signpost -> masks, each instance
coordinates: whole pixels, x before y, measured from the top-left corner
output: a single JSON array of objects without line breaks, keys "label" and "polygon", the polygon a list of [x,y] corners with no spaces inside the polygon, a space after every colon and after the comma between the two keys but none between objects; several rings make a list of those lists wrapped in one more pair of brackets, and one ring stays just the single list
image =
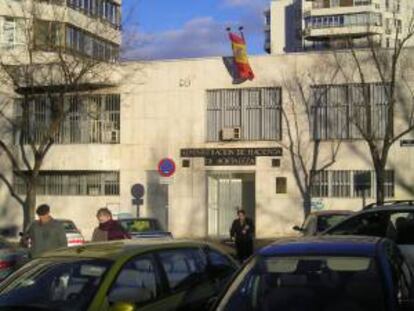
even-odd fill
[{"label": "signpost", "polygon": [[132,202],[133,205],[136,205],[137,211],[137,217],[139,217],[139,208],[143,203],[143,199],[142,199],[145,193],[145,189],[143,185],[141,184],[134,184],[131,188],[131,193],[133,197]]}]

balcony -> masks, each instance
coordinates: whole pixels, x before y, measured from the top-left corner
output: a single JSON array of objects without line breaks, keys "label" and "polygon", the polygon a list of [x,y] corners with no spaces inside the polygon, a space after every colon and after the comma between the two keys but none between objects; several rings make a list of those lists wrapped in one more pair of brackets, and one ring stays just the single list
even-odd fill
[{"label": "balcony", "polygon": [[320,28],[308,27],[304,29],[303,35],[306,40],[311,41],[320,41],[338,38],[360,38],[369,36],[374,35],[383,34],[384,30],[382,26],[370,25],[352,25],[354,26],[340,27],[332,27]]},{"label": "balcony", "polygon": [[384,31],[382,23],[382,18],[381,14],[369,12],[362,12],[364,13],[317,16],[309,16],[305,18],[305,25],[303,35],[304,38],[309,41],[317,41],[327,39],[338,38],[342,37],[355,38],[378,34],[382,34]]}]

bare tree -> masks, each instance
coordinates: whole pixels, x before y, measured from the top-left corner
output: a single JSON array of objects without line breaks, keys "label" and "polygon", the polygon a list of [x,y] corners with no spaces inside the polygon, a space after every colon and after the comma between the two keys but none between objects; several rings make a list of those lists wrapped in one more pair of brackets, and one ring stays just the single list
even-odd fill
[{"label": "bare tree", "polygon": [[342,142],[338,141],[323,142],[318,138],[312,137],[313,130],[313,104],[315,100],[308,84],[316,84],[310,72],[306,77],[296,75],[291,79],[284,82],[284,88],[287,92],[287,102],[284,102],[282,114],[286,128],[287,136],[287,141],[282,143],[282,147],[288,151],[292,165],[292,170],[300,193],[303,200],[303,209],[305,218],[311,211],[312,191],[315,181],[321,172],[332,166],[335,162]]},{"label": "bare tree", "polygon": [[[9,92],[3,98],[0,110],[0,121],[4,129],[0,135],[0,149],[13,174],[0,171],[0,179],[7,188],[12,197],[21,205],[23,212],[23,229],[33,220],[40,172],[44,164],[46,156],[61,134],[64,122],[70,114],[80,103],[79,98],[84,94],[112,84],[108,78],[112,64],[108,62],[108,57],[104,57],[106,53],[116,53],[108,47],[102,47],[102,57],[94,57],[70,49],[67,44],[65,24],[59,21],[64,21],[68,8],[61,5],[52,6],[38,1],[22,1],[19,5],[12,3],[9,8],[10,13],[19,29],[20,40],[14,49],[1,55],[0,64],[0,84]],[[94,20],[84,27],[97,31],[103,25]],[[90,49],[95,49],[94,43],[90,41]],[[39,114],[39,108],[45,113]],[[22,191],[26,194],[19,196]]]},{"label": "bare tree", "polygon": [[[348,84],[358,86],[360,102],[358,104],[360,109],[355,109],[355,102],[351,102],[353,112],[350,117],[350,121],[358,130],[360,137],[367,143],[375,172],[376,176],[376,200],[379,204],[385,201],[385,192],[386,169],[391,147],[401,138],[414,130],[414,93],[409,78],[412,73],[412,49],[408,47],[414,36],[414,16],[409,20],[404,30],[394,13],[393,26],[395,31],[393,47],[389,48],[382,48],[377,38],[370,36],[366,38],[366,49],[356,49],[349,39],[350,53],[334,51],[335,64]],[[386,98],[381,104],[373,99],[379,91]],[[376,91],[372,88],[376,84]]]}]

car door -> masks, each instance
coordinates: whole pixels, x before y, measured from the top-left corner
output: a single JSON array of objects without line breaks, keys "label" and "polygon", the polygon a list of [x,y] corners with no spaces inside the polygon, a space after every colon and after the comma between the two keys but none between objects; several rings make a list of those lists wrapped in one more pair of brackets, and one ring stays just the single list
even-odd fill
[{"label": "car door", "polygon": [[104,304],[101,309],[111,310],[111,307],[120,302],[126,302],[135,305],[138,310],[158,310],[156,307],[164,295],[161,276],[155,257],[150,254],[138,256],[126,262],[119,271],[118,274],[112,283],[106,295]]},{"label": "car door", "polygon": [[214,249],[210,247],[206,247],[204,250],[207,255],[208,262],[207,271],[207,275],[210,281],[214,284],[215,288],[215,295],[218,295],[220,292],[226,285],[229,281],[239,266],[235,263],[225,255]]},{"label": "car door", "polygon": [[183,310],[188,311],[197,310],[204,310],[209,299],[214,296],[215,290],[213,282],[208,278],[206,270],[207,264],[207,259],[201,248],[181,248],[172,250],[158,251],[157,256],[163,271],[165,281],[167,285],[168,297],[160,307],[165,307],[157,310]]},{"label": "car door", "polygon": [[[389,265],[391,274],[391,283],[390,285],[392,297],[388,299],[389,303],[394,303],[394,308],[399,310],[399,306],[403,310],[412,310],[413,302],[413,273],[406,260],[402,255],[399,248],[393,243],[387,240],[384,244],[385,254],[388,260]],[[410,308],[407,308],[408,304],[411,304]]]}]

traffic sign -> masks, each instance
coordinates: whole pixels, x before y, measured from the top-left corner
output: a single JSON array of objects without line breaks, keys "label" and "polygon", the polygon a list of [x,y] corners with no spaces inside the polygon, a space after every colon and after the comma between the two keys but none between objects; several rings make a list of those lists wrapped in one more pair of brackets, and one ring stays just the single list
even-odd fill
[{"label": "traffic sign", "polygon": [[163,158],[158,164],[158,170],[159,174],[163,177],[168,177],[172,176],[175,172],[176,168],[175,162],[172,159],[168,158]]},{"label": "traffic sign", "polygon": [[134,184],[131,189],[131,193],[133,197],[138,199],[143,197],[145,193],[145,190],[143,185],[141,184]]}]

